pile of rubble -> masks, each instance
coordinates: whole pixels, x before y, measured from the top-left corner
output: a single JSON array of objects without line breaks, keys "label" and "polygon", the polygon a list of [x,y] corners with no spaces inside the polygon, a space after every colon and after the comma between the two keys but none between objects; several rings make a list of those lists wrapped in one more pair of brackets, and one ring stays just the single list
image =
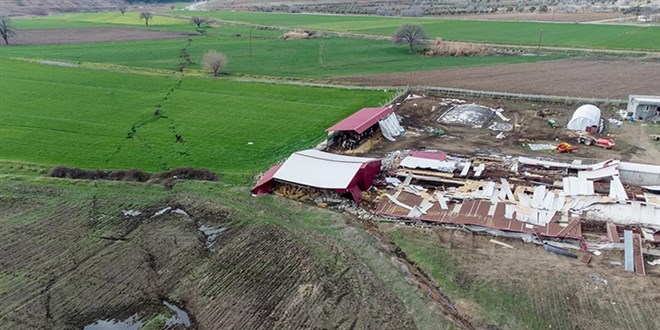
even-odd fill
[{"label": "pile of rubble", "polygon": [[[622,163],[617,160],[610,160],[594,164],[564,163],[521,157],[457,157],[438,152],[397,151],[386,155],[383,162],[387,174],[385,192],[374,210],[376,214],[411,223],[419,222],[442,225],[462,226],[470,230],[489,233],[498,236],[516,237],[556,248],[572,247],[586,251],[596,251],[602,249],[633,249],[630,260],[642,258],[642,254],[660,256],[660,251],[655,249],[660,242],[660,195],[653,188],[622,184]],[[588,239],[581,230],[584,222],[599,223],[601,235]],[[622,244],[618,232],[631,233],[630,244]],[[643,262],[637,262],[634,269],[643,274]],[[648,248],[642,248],[642,240]]]}]

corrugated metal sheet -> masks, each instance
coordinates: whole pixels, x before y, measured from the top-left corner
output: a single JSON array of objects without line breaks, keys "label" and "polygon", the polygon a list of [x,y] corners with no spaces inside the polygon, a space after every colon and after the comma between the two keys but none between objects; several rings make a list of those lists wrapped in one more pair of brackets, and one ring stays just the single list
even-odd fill
[{"label": "corrugated metal sheet", "polygon": [[359,134],[363,133],[365,131],[370,127],[376,124],[380,120],[388,116],[393,112],[392,108],[364,108],[337,123],[326,130],[327,132],[336,131],[354,131]]},{"label": "corrugated metal sheet", "polygon": [[[514,219],[507,219],[505,215],[507,207],[514,206],[512,216],[515,217],[516,211],[515,205],[502,203],[493,204],[485,200],[465,201],[461,204],[452,202],[448,205],[451,210],[443,210],[437,202],[424,214],[419,217],[420,220],[436,223],[474,225],[507,231],[526,233],[536,233],[543,237],[555,237],[579,239],[581,235],[580,221],[573,220],[567,226],[557,223],[561,218],[558,213],[554,213],[551,222],[544,226],[537,226]],[[387,200],[382,200],[377,206],[373,213],[402,218],[408,218],[409,210]],[[402,192],[399,197],[398,201],[407,205],[420,205],[423,199],[413,194]],[[547,217],[547,213],[540,217]]]}]

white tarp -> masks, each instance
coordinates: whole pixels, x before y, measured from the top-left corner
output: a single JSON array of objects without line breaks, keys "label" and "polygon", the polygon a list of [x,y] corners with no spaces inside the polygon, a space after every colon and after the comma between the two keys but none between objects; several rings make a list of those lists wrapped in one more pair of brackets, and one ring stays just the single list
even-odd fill
[{"label": "white tarp", "polygon": [[395,113],[391,113],[390,115],[383,119],[378,122],[382,134],[386,139],[391,141],[395,141],[394,137],[399,136],[403,130],[400,125]]},{"label": "white tarp", "polygon": [[347,188],[364,163],[374,161],[377,159],[369,158],[355,157],[332,154],[310,149],[293,153],[280,168],[273,178],[283,181],[320,188],[331,189],[343,189]]},{"label": "white tarp", "polygon": [[593,105],[588,104],[580,106],[574,113],[573,116],[567,125],[567,129],[574,130],[584,131],[586,127],[595,126],[599,126],[600,122],[601,110],[597,107]]}]

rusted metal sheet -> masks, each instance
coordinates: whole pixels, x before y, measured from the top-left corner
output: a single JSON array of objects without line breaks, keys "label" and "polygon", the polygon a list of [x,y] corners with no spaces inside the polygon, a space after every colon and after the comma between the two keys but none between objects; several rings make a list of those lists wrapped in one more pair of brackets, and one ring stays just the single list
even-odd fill
[{"label": "rusted metal sheet", "polygon": [[645,268],[644,261],[642,253],[642,239],[640,233],[633,233],[633,253],[634,267],[635,273],[641,275],[645,275]]},{"label": "rusted metal sheet", "polygon": [[606,225],[607,232],[609,240],[614,243],[620,243],[620,238],[617,230],[615,225],[611,222],[608,222]]},{"label": "rusted metal sheet", "polygon": [[[582,234],[580,221],[575,220],[563,225],[557,222],[562,218],[558,213],[554,215],[551,222],[544,226],[537,226],[520,221],[506,218],[505,213],[506,203],[493,204],[486,200],[469,200],[463,202],[458,209],[455,202],[448,203],[449,208],[444,210],[436,203],[417,219],[429,222],[443,224],[474,225],[508,231],[532,234],[536,234],[542,237],[555,238],[565,238],[580,239]],[[388,200],[382,199],[373,212],[377,214],[408,219],[409,210],[396,205]],[[398,197],[398,201],[407,205],[420,205],[423,198],[403,191]],[[454,212],[455,208],[459,210]]]}]

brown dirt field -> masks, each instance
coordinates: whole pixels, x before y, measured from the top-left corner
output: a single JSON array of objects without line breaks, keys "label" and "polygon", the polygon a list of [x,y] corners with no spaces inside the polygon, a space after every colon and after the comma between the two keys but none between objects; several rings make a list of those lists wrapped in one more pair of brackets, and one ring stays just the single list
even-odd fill
[{"label": "brown dirt field", "polygon": [[[494,138],[499,132],[487,129],[488,123],[482,128],[465,127],[440,123],[438,119],[450,106],[442,106],[443,97],[436,95],[426,95],[424,98],[409,100],[394,106],[395,113],[402,118],[401,125],[408,132],[393,142],[385,140],[378,134],[365,143],[366,147],[346,152],[351,154],[381,157],[389,152],[406,149],[428,150],[439,150],[455,154],[468,155],[498,155],[548,157],[569,161],[573,159],[602,160],[613,158],[629,161],[637,161],[645,163],[656,163],[660,155],[658,148],[652,148],[652,142],[645,131],[642,123],[624,123],[622,127],[612,127],[606,122],[607,132],[614,139],[617,145],[610,150],[594,146],[577,145],[575,133],[564,129],[574,111],[580,104],[571,105],[559,103],[543,103],[519,100],[484,98],[471,98],[463,99],[468,103],[474,103],[492,108],[502,108],[504,116],[511,120],[507,123],[515,124],[513,131],[504,133],[507,138],[501,139]],[[570,154],[561,154],[554,151],[533,151],[523,144],[532,143],[547,143],[556,145],[560,142],[567,142],[578,146],[578,150]],[[599,105],[603,119],[615,117],[619,107]],[[443,136],[435,136],[429,133],[430,128],[439,128],[448,133]],[[551,118],[556,119],[559,128],[548,127],[546,121]],[[541,110],[549,111],[552,115],[543,118],[537,114]]]},{"label": "brown dirt field", "polygon": [[[0,329],[78,329],[99,319],[124,319],[136,313],[156,313],[163,300],[175,303],[190,315],[193,329],[211,329],[224,328],[247,329],[352,328],[407,329],[415,328],[419,313],[409,310],[402,301],[410,297],[398,297],[352,249],[327,236],[315,232],[288,228],[261,220],[237,221],[234,215],[241,212],[208,200],[201,200],[197,194],[178,193],[163,204],[144,208],[121,196],[80,194],[92,185],[71,183],[66,189],[50,188],[44,185],[10,184],[0,195],[0,211],[0,249]],[[350,239],[376,255],[384,252],[353,227],[346,226],[345,231],[351,230]],[[206,244],[206,237],[197,229],[201,225],[227,228],[218,237],[212,250]],[[272,217],[296,217],[291,209],[300,208],[300,204],[284,201],[287,214],[277,214],[277,210],[267,210]],[[165,205],[185,209],[189,216],[170,212],[155,216]],[[141,215],[131,217],[122,215],[121,209],[141,209]],[[397,273],[397,266],[393,263],[383,269]],[[327,214],[323,222],[340,225]],[[437,310],[435,315],[435,323],[444,318]],[[105,184],[99,182],[99,192]],[[248,203],[256,203],[247,196]],[[429,304],[428,310],[436,308]]]},{"label": "brown dirt field", "polygon": [[444,18],[488,20],[505,20],[528,21],[580,22],[587,22],[618,18],[620,17],[620,13],[592,13],[588,12],[572,13],[554,13],[550,12],[546,13],[515,13],[497,12],[499,13],[481,14],[465,14],[442,17]]},{"label": "brown dirt field", "polygon": [[146,40],[180,38],[188,37],[182,33],[125,28],[77,28],[75,29],[57,29],[35,30],[19,30],[16,34],[10,41],[11,45],[59,44],[101,42],[124,41]]},{"label": "brown dirt field", "polygon": [[[660,306],[660,291],[656,290],[660,282],[660,266],[647,266],[647,277],[624,271],[623,266],[610,266],[609,261],[623,262],[623,251],[605,251],[599,256],[593,256],[589,264],[547,252],[541,247],[515,239],[499,238],[495,239],[514,246],[512,250],[490,243],[491,236],[440,228],[424,229],[381,224],[380,229],[388,233],[395,233],[413,246],[418,244],[427,248],[424,258],[427,262],[421,267],[431,274],[433,267],[441,270],[435,272],[457,286],[457,290],[449,295],[455,300],[456,296],[471,297],[474,301],[459,300],[458,307],[470,315],[474,324],[492,328],[509,329],[531,328],[576,329],[657,329],[660,319],[657,310]],[[435,249],[441,250],[440,254],[432,254]],[[404,252],[413,252],[408,248],[403,248]],[[499,313],[500,317],[493,317],[492,313]],[[432,260],[432,266],[427,265]]]},{"label": "brown dirt field", "polygon": [[660,60],[604,59],[571,59],[531,63],[496,65],[484,67],[461,68],[409,73],[398,73],[356,77],[339,78],[340,81],[367,85],[398,86],[433,86],[491,91],[535,94],[595,98],[616,98],[627,99],[630,94],[654,95],[660,93],[660,80],[652,78],[660,76]]}]

